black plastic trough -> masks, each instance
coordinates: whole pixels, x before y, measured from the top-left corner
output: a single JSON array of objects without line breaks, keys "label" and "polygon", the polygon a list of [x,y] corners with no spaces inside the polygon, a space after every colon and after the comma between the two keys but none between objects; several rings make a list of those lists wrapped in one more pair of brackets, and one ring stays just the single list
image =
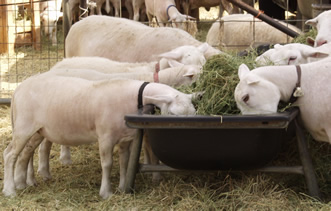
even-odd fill
[{"label": "black plastic trough", "polygon": [[[125,120],[128,127],[138,129],[136,138],[133,142],[127,172],[125,186],[125,192],[129,193],[134,190],[134,184],[136,173],[141,172],[179,171],[184,170],[253,170],[265,172],[280,173],[291,173],[304,175],[310,195],[319,199],[320,194],[315,174],[304,134],[297,120],[299,113],[299,109],[294,108],[289,111],[270,115],[235,115],[213,116],[167,116],[140,114],[126,115]],[[271,166],[267,164],[274,159],[281,150],[283,142],[293,138],[296,135],[301,165],[295,166]],[[144,133],[146,133],[155,154],[165,165],[152,165],[140,164],[139,161]]]},{"label": "black plastic trough", "polygon": [[134,128],[143,128],[146,132],[154,153],[163,163],[173,168],[191,170],[245,170],[259,168],[264,166],[270,162],[280,152],[283,142],[295,136],[293,127],[289,127],[291,122],[296,116],[298,112],[296,109],[291,111],[278,114],[258,116],[242,115],[208,116],[171,116],[149,115],[127,115],[125,119],[128,126]]}]

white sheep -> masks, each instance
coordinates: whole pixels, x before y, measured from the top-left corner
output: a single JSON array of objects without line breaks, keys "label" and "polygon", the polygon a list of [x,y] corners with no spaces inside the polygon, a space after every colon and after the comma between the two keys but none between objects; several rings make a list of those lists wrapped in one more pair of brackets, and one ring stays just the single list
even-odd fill
[{"label": "white sheep", "polygon": [[[111,196],[110,176],[113,160],[113,150],[115,145],[119,144],[120,166],[120,181],[119,188],[123,189],[129,153],[129,146],[135,136],[136,130],[128,128],[125,124],[124,115],[138,112],[138,91],[142,85],[142,81],[122,79],[94,81],[73,77],[56,76],[52,73],[47,72],[29,78],[22,82],[15,91],[12,100],[13,139],[4,152],[4,180],[3,192],[5,196],[16,196],[16,189],[26,188],[27,184],[27,165],[35,149],[44,138],[58,144],[65,145],[78,145],[98,142],[101,160],[102,174],[100,196],[105,199]],[[150,83],[144,88],[142,96],[143,105],[152,104],[160,108],[162,114],[172,114],[176,115],[195,114],[195,109],[191,102],[192,95],[184,94],[166,85],[158,83]]]},{"label": "white sheep", "polygon": [[314,46],[317,47],[327,43],[330,43],[331,41],[331,33],[330,29],[331,25],[331,10],[329,10],[321,13],[316,17],[312,19],[306,21],[305,24],[307,24],[316,27],[318,32],[317,37],[316,35]]},{"label": "white sheep", "polygon": [[[99,57],[95,56],[96,57],[77,57],[65,58],[61,61],[57,62],[51,69],[63,69],[67,68],[74,69],[81,69],[79,68],[96,70],[99,72],[105,73],[136,72],[154,72],[158,64],[158,62],[133,63],[123,62],[119,62],[108,59],[103,57]],[[160,70],[165,68],[160,68]]]},{"label": "white sheep", "polygon": [[[157,82],[173,86],[177,86],[188,85],[197,80],[197,79],[202,71],[201,67],[193,65],[186,65],[173,61],[169,61],[170,68],[163,69],[158,72],[155,71],[155,65],[151,67],[145,65],[130,63],[121,63],[112,61],[105,58],[97,57],[75,57],[71,58],[67,58],[59,62],[51,68],[49,72],[59,76],[77,77],[89,80],[98,80],[120,78],[134,79],[151,82]],[[50,144],[44,141],[41,145],[39,152],[39,160],[38,173],[46,180],[50,179],[51,175],[49,169],[49,154],[51,146]],[[61,150],[60,161],[64,164],[72,164],[69,147],[61,146]],[[34,179],[28,178],[29,182]],[[33,166],[31,166],[31,171],[33,171]]]},{"label": "white sheep", "polygon": [[[331,59],[327,58],[320,61],[301,65],[301,78],[298,70],[295,65],[281,66],[267,66],[258,68],[250,71],[246,65],[242,64],[239,68],[238,73],[240,81],[236,87],[235,92],[235,99],[238,107],[243,114],[263,114],[276,113],[278,105],[280,101],[289,102],[291,95],[298,98],[292,105],[300,108],[300,117],[305,127],[315,140],[331,143],[331,112],[330,108],[331,100],[331,88],[330,84],[331,72]],[[300,81],[300,88],[296,88],[299,81]]]},{"label": "white sheep", "polygon": [[144,71],[136,72],[115,73],[111,71],[112,67],[108,67],[110,71],[108,73],[100,72],[97,68],[91,69],[83,69],[83,67],[71,68],[69,64],[65,68],[61,68],[55,67],[51,68],[49,72],[56,75],[72,77],[76,77],[83,78],[89,80],[99,80],[106,79],[123,78],[139,80],[151,82],[156,82],[169,85],[170,86],[176,87],[184,85],[189,85],[193,83],[199,76],[202,71],[201,67],[194,65],[184,65],[180,63],[173,61],[169,61],[171,67],[157,72]]},{"label": "white sheep", "polygon": [[120,62],[111,60],[104,57],[93,56],[89,57],[82,56],[78,57],[73,57],[65,59],[53,66],[59,68],[64,67],[91,69],[89,68],[96,69],[100,72],[108,73],[131,72],[142,71],[142,70],[154,72],[156,66],[161,70],[170,67],[169,61],[176,61],[183,64],[188,65],[196,65],[201,67],[207,62],[203,54],[208,48],[208,44],[204,43],[198,47],[190,46],[181,46],[168,52],[163,53],[157,56],[160,61],[144,62]]},{"label": "white sheep", "polygon": [[262,54],[255,59],[256,63],[260,66],[268,65],[272,64],[277,65],[294,65],[303,64],[322,59],[329,56],[330,51],[323,46],[318,48],[314,48],[308,45],[297,43],[292,43],[283,45],[277,44],[272,48]]},{"label": "white sheep", "polygon": [[[133,73],[142,72],[153,72],[165,69],[175,65],[176,59],[176,54],[172,52],[167,52],[169,53],[162,54],[160,58],[162,59],[158,62],[145,62],[139,63],[119,62],[111,60],[106,58],[100,57],[77,57],[65,58],[61,61],[57,62],[51,69],[60,69],[64,68],[79,69],[79,68],[96,70],[100,72],[107,73],[120,73],[129,72]],[[206,61],[203,55],[202,57],[201,55],[199,63],[194,63],[199,60],[194,58],[194,61],[190,62],[192,57],[188,56],[187,58],[184,58],[178,62],[182,64],[189,65],[189,64],[201,67],[205,64]]]},{"label": "white sheep", "polygon": [[[172,50],[181,46],[190,46],[200,47],[203,43],[195,39],[185,31],[179,29],[166,27],[153,28],[132,20],[122,18],[103,16],[90,16],[73,25],[68,34],[65,41],[65,51],[66,57],[83,56],[98,56],[108,58],[112,60],[123,62],[151,62],[157,60],[158,55]],[[206,59],[214,55],[222,53],[220,50],[213,48],[206,43],[207,49],[203,52]],[[185,52],[186,55],[190,55],[190,50],[185,51],[185,49],[180,52]]]},{"label": "white sheep", "polygon": [[[213,23],[207,34],[206,40],[209,45],[217,47],[221,47],[230,49],[243,50],[251,46],[256,43],[270,43],[268,44],[287,43],[294,39],[290,37],[284,33],[268,24],[260,20],[249,14],[234,14],[232,15],[225,16]],[[296,32],[300,33],[302,31],[288,23],[288,27]],[[286,23],[279,21],[280,24],[286,25]]]}]

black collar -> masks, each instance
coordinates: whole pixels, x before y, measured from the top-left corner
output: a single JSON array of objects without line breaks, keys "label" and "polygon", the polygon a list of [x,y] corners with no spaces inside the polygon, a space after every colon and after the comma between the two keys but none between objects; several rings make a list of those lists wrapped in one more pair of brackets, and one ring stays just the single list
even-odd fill
[{"label": "black collar", "polygon": [[143,108],[143,93],[144,89],[149,83],[150,82],[145,82],[140,86],[138,94],[138,109],[139,113],[141,113]]},{"label": "black collar", "polygon": [[301,67],[298,65],[296,65],[297,76],[298,76],[297,82],[295,88],[293,90],[292,94],[290,98],[289,103],[293,104],[298,98],[299,97],[303,96],[303,92],[301,88]]}]

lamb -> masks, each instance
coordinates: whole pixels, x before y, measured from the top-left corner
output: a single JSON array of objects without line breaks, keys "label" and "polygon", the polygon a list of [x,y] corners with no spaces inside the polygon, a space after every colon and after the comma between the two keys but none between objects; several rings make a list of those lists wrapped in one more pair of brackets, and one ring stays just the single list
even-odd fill
[{"label": "lamb", "polygon": [[[181,46],[189,45],[197,47],[201,46],[203,43],[195,39],[185,31],[179,29],[166,27],[158,28],[149,27],[143,24],[129,19],[104,16],[90,16],[78,22],[71,27],[65,41],[65,51],[66,57],[83,56],[96,56],[108,58],[115,61],[124,62],[149,62],[156,61],[158,55],[172,50]],[[207,49],[203,52],[206,59],[214,55],[222,53],[220,50],[213,48],[206,43]],[[186,56],[190,56],[190,51],[186,51],[183,48],[182,51]]]},{"label": "lamb", "polygon": [[165,26],[170,22],[171,22],[173,27],[178,28],[185,30],[185,27],[184,22],[188,21],[189,20],[194,20],[196,19],[190,16],[181,14],[176,7],[175,2],[174,0],[145,0],[146,9],[146,13],[150,23],[150,26],[153,18],[153,16],[155,16],[160,26]]},{"label": "lamb", "polygon": [[[243,50],[256,43],[270,43],[268,44],[286,43],[290,42],[292,38],[275,28],[266,23],[261,21],[257,19],[253,16],[249,14],[234,14],[223,17],[214,23],[212,25],[207,34],[206,40],[209,45],[217,47],[218,46],[230,49]],[[301,30],[289,24],[289,28],[301,34]],[[286,23],[280,22],[281,23],[285,25]],[[239,33],[232,33],[237,32]]]},{"label": "lamb", "polygon": [[316,17],[312,19],[306,21],[305,24],[312,25],[310,26],[316,27],[318,32],[316,37],[315,40],[314,46],[317,47],[327,43],[330,43],[331,41],[331,34],[330,30],[331,22],[331,10],[329,10],[323,12]]},{"label": "lamb", "polygon": [[[299,66],[290,65],[288,66],[267,66],[258,68],[250,71],[246,65],[242,64],[239,68],[238,73],[240,81],[236,87],[235,92],[235,99],[238,107],[243,114],[263,114],[276,113],[279,101],[289,102],[292,95],[298,99],[292,105],[299,107],[301,119],[306,129],[313,137],[316,141],[331,142],[331,114],[330,110],[331,88],[329,80],[331,76],[331,59],[327,58],[321,61],[300,65],[301,69],[301,78],[299,75]],[[297,82],[301,82],[301,86],[297,87]],[[294,87],[296,91],[294,92]]]},{"label": "lamb", "polygon": [[52,73],[46,72],[29,78],[22,82],[15,91],[12,100],[13,139],[4,152],[4,183],[3,192],[5,196],[16,196],[15,188],[20,189],[26,187],[27,164],[35,149],[44,138],[58,144],[65,145],[77,145],[98,142],[102,169],[102,176],[100,192],[100,196],[105,199],[111,196],[110,172],[112,165],[113,150],[115,145],[119,144],[120,166],[120,181],[119,188],[123,189],[129,153],[129,146],[135,135],[136,131],[125,126],[124,115],[138,112],[138,91],[142,85],[146,85],[142,94],[143,106],[153,104],[161,109],[161,114],[179,115],[194,114],[195,110],[191,101],[193,96],[182,93],[164,84],[154,83],[145,84],[144,82],[135,80],[121,79],[94,81],[73,77],[56,76]]},{"label": "lamb", "polygon": [[137,63],[119,62],[111,60],[106,58],[100,57],[73,57],[69,58],[65,58],[61,61],[57,62],[51,69],[64,69],[68,68],[73,69],[78,69],[80,68],[96,70],[102,73],[120,73],[129,72],[133,73],[142,72],[155,72],[158,68],[161,70],[168,68],[164,66],[169,66],[169,63],[162,65],[160,65],[164,62],[153,62]]},{"label": "lamb", "polygon": [[308,45],[297,43],[292,43],[283,45],[277,44],[275,46],[256,58],[256,63],[260,66],[271,64],[278,65],[294,65],[303,64],[322,59],[329,56],[329,50],[323,46],[318,48],[314,48]]},{"label": "lamb", "polygon": [[97,80],[119,78],[125,78],[130,79],[141,80],[151,82],[157,82],[168,85],[174,87],[185,85],[189,85],[193,83],[197,79],[199,75],[202,71],[201,67],[193,65],[184,65],[174,61],[170,62],[171,67],[157,72],[143,71],[139,72],[121,73],[114,73],[111,71],[112,67],[108,67],[110,71],[105,73],[100,72],[97,68],[93,69],[84,69],[78,66],[78,69],[72,69],[70,65],[68,65],[64,68],[59,68],[60,65],[55,65],[55,67],[51,68],[49,72],[58,75],[72,77],[76,77],[83,78],[89,80]]},{"label": "lamb", "polygon": [[[133,68],[133,64],[128,64],[137,72],[123,73],[114,73],[113,70],[121,70],[116,66],[125,66],[124,64],[110,61],[109,59],[94,57],[78,57],[74,58],[68,58],[58,63],[53,67],[51,68],[49,72],[59,76],[77,77],[89,80],[98,80],[120,78],[124,78],[140,80],[151,82],[157,82],[173,86],[189,85],[195,81],[196,81],[202,71],[199,66],[189,65],[184,65],[174,61],[170,61],[171,68],[164,69],[157,73],[155,70],[151,71],[137,71],[138,68]],[[43,142],[39,152],[39,162],[38,173],[43,176],[44,180],[47,180],[51,178],[48,161],[50,147],[49,144]],[[62,146],[60,160],[64,164],[68,164],[72,163],[69,149]],[[87,63],[89,68],[90,69],[83,69]],[[34,179],[27,178],[31,181]],[[31,165],[32,171],[33,167]]]},{"label": "lamb", "polygon": [[[169,52],[161,55],[162,59],[158,62],[140,63],[130,63],[118,62],[110,60],[106,58],[100,57],[78,57],[66,58],[59,62],[54,65],[51,69],[63,69],[67,68],[72,69],[79,69],[79,68],[96,70],[103,73],[121,73],[128,72],[132,73],[147,72],[153,72],[166,69],[170,67],[179,66],[180,64],[187,65],[191,64],[194,66],[202,67],[206,61],[202,54],[199,62],[198,58],[191,60],[193,58],[189,57],[184,58],[178,62],[175,60],[171,60],[177,58],[176,54],[171,53],[173,52]],[[194,62],[198,61],[198,63]]]}]

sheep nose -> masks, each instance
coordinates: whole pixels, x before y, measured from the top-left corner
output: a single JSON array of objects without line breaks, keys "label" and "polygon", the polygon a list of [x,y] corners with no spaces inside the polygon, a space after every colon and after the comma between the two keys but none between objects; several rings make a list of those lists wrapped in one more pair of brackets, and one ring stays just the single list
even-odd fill
[{"label": "sheep nose", "polygon": [[316,41],[317,46],[315,47],[318,47],[327,43],[327,41],[325,40],[320,40]]}]

